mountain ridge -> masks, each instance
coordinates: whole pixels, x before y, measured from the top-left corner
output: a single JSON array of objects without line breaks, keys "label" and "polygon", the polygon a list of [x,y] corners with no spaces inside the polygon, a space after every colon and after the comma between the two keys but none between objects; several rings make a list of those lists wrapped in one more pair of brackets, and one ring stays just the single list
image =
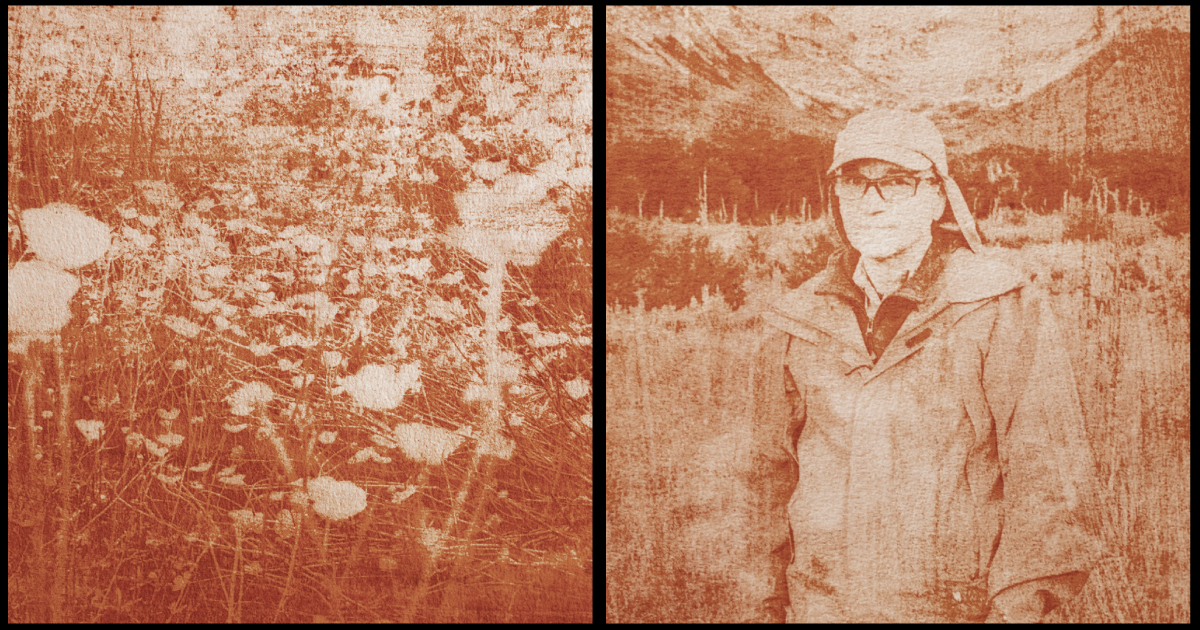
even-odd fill
[{"label": "mountain ridge", "polygon": [[[606,104],[610,138],[671,135],[691,142],[732,126],[763,128],[775,134],[800,133],[829,141],[849,117],[867,107],[897,107],[926,112],[942,128],[951,152],[974,152],[996,144],[1011,143],[1034,148],[1074,152],[1103,147],[1127,147],[1177,151],[1190,142],[1190,38],[1166,17],[1152,11],[1131,8],[1112,11],[1109,23],[1098,23],[1093,33],[1076,41],[1072,47],[1024,51],[1014,64],[1072,63],[1056,71],[1043,70],[1037,75],[1038,87],[1012,76],[977,77],[942,102],[904,92],[897,77],[856,66],[849,51],[859,38],[841,29],[821,11],[768,8],[610,7],[606,12],[607,85]],[[921,57],[918,42],[944,25],[937,19],[904,41],[918,50],[896,54]],[[787,28],[781,31],[764,25],[764,20]],[[1138,86],[1148,75],[1154,79],[1150,86]]]}]

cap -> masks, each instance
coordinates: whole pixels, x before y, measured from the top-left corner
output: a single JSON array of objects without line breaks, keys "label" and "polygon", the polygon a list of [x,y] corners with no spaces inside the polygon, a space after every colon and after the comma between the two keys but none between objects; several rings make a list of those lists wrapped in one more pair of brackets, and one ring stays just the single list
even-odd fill
[{"label": "cap", "polygon": [[931,121],[923,115],[897,110],[878,109],[866,111],[852,118],[838,135],[834,149],[833,162],[827,173],[831,174],[845,164],[854,160],[870,158],[887,161],[914,171],[932,168],[944,184],[946,194],[955,220],[968,246],[975,252],[981,251],[981,241],[972,215],[959,187],[949,175],[943,137]]}]

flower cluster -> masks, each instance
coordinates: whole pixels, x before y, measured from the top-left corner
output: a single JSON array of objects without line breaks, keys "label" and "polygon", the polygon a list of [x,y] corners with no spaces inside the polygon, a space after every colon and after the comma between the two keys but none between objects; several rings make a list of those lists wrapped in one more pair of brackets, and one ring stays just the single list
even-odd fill
[{"label": "flower cluster", "polygon": [[24,354],[31,340],[45,340],[63,328],[70,320],[69,302],[81,286],[80,279],[65,270],[85,266],[104,256],[111,244],[111,235],[105,224],[88,216],[73,206],[65,203],[53,203],[41,208],[30,209],[23,213],[21,222],[29,249],[37,255],[37,260],[17,263],[9,270],[9,332],[15,334],[10,346],[16,352]]},{"label": "flower cluster", "polygon": [[338,481],[326,476],[322,476],[311,480],[307,483],[308,497],[312,500],[314,511],[326,518],[332,520],[343,520],[352,517],[365,509],[367,505],[367,492],[350,481]]}]

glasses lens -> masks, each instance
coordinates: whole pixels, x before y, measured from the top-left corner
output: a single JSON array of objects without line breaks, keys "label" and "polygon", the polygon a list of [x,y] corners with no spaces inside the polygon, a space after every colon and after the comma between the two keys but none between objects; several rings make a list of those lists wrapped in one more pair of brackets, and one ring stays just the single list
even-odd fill
[{"label": "glasses lens", "polygon": [[841,198],[852,201],[856,201],[862,198],[870,187],[876,187],[884,201],[895,201],[908,199],[914,196],[919,182],[917,178],[904,176],[887,178],[876,180],[852,176],[840,177],[835,180],[835,193]]},{"label": "glasses lens", "polygon": [[842,176],[835,179],[834,190],[835,194],[842,199],[854,201],[860,199],[865,192],[865,188],[869,184],[869,180],[862,178]]},{"label": "glasses lens", "polygon": [[901,200],[911,198],[915,193],[916,187],[918,182],[916,178],[908,177],[896,177],[887,179],[879,182],[879,187],[885,201]]}]

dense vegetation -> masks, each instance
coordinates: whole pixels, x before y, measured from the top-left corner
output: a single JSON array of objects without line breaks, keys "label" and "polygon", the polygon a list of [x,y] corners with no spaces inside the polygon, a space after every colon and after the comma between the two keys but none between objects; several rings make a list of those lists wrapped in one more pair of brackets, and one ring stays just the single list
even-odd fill
[{"label": "dense vegetation", "polygon": [[[508,9],[400,8],[67,8],[9,9],[9,275],[36,289],[10,304],[9,444],[9,620],[26,622],[591,621],[591,10],[553,7]],[[82,262],[30,229],[45,216],[100,228],[99,259]],[[66,297],[57,305],[40,299],[50,278]],[[13,324],[14,309],[54,315]]]},{"label": "dense vegetation", "polygon": [[[812,275],[814,259],[824,261],[829,235],[824,222],[756,227],[609,220],[609,229],[631,247],[644,247],[643,254],[609,258],[609,301],[606,309],[608,570],[606,605],[607,621],[734,621],[750,614],[745,588],[756,523],[749,519],[755,463],[749,458],[755,373],[749,350],[762,336],[755,317],[774,296]],[[1052,621],[1186,622],[1190,614],[1189,498],[1190,476],[1190,235],[1167,233],[1154,218],[1102,211],[1095,201],[1071,197],[1067,208],[1048,214],[1000,212],[981,222],[989,254],[1019,267],[1050,293],[1070,354],[1102,490],[1102,534],[1111,552],[1092,574],[1082,594],[1051,616]],[[656,252],[670,252],[693,259],[667,264]],[[731,278],[741,278],[744,294],[727,289]],[[631,284],[612,287],[615,278]],[[720,259],[721,266],[700,263]]]}]

